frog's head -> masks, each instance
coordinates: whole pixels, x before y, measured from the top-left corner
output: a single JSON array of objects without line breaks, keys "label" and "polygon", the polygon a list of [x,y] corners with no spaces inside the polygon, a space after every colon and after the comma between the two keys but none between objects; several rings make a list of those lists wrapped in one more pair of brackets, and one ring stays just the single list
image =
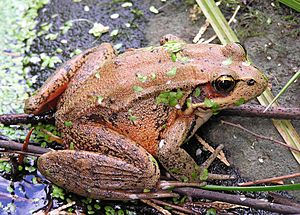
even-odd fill
[{"label": "frog's head", "polygon": [[248,61],[246,55],[245,51],[240,44],[234,43],[222,46],[222,58],[220,58],[219,62],[212,66],[208,75],[209,81],[199,87],[201,92],[197,98],[193,97],[192,100],[192,108],[210,109],[215,110],[228,108],[228,107],[240,105],[260,95],[266,88],[268,83],[266,76]]}]

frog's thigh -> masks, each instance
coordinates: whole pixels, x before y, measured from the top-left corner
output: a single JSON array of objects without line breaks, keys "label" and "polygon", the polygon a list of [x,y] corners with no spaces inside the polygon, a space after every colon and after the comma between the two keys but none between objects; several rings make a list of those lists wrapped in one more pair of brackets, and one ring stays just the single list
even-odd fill
[{"label": "frog's thigh", "polygon": [[[107,43],[103,43],[97,47],[92,48],[85,51],[69,60],[56,70],[54,74],[50,76],[40,89],[31,97],[25,101],[25,112],[28,113],[38,114],[47,111],[52,108],[56,106],[57,98],[63,93],[67,87],[70,81],[76,73],[80,72],[80,68],[87,63],[90,58],[96,59],[92,56],[97,56],[97,60],[100,61],[97,65],[101,65],[101,61],[114,57],[114,53],[113,49],[111,45]],[[78,78],[82,76],[79,76],[76,78],[78,82],[83,80],[88,76],[86,75],[81,78]],[[85,70],[90,72],[91,70]]]},{"label": "frog's thigh", "polygon": [[[160,176],[159,169],[156,162],[150,154],[146,152],[143,148],[136,144],[128,138],[100,125],[75,125],[75,129],[80,129],[75,131],[73,140],[81,141],[81,144],[90,144],[97,152],[78,150],[63,150],[51,152],[43,155],[38,159],[38,168],[47,179],[69,191],[76,193],[80,195],[92,198],[109,199],[124,199],[139,198],[138,194],[142,194],[145,188],[150,189],[155,187]],[[77,136],[84,135],[84,137]]]},{"label": "frog's thigh", "polygon": [[195,123],[196,118],[192,117],[190,118],[178,118],[174,124],[166,131],[164,137],[159,144],[157,155],[158,159],[161,163],[168,171],[170,174],[178,180],[184,180],[184,182],[187,178],[189,182],[194,181],[198,181],[200,178],[196,176],[199,172],[199,167],[193,159],[185,150],[180,147],[188,136],[191,131],[188,129],[192,128],[191,124]]}]

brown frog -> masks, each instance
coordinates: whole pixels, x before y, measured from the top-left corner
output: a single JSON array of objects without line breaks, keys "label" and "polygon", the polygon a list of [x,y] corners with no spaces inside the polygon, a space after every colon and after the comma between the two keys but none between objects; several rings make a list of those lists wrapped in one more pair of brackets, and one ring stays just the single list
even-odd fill
[{"label": "brown frog", "polygon": [[[127,50],[124,54],[116,55],[111,45],[106,42],[84,52],[68,61],[49,78],[37,93],[26,101],[24,112],[38,114],[56,107],[55,119],[66,147],[71,149],[50,152],[43,155],[38,159],[38,168],[45,177],[54,183],[70,191],[86,197],[105,199],[131,199],[173,196],[163,191],[155,192],[160,176],[160,171],[155,158],[166,168],[171,175],[178,180],[199,181],[200,168],[185,150],[180,147],[216,111],[245,102],[261,94],[267,86],[267,80],[262,73],[248,62],[244,49],[237,43],[224,45],[208,44],[187,44],[175,36],[167,35],[161,41],[161,46]],[[145,189],[151,189],[150,193],[143,193]]]}]

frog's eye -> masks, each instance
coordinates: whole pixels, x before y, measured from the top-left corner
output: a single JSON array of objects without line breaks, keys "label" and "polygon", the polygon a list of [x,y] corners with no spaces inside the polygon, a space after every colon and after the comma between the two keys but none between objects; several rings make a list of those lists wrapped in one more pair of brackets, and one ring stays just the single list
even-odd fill
[{"label": "frog's eye", "polygon": [[214,80],[212,84],[216,91],[221,93],[228,92],[229,92],[235,87],[236,83],[232,76],[224,75],[221,76],[215,80]]}]

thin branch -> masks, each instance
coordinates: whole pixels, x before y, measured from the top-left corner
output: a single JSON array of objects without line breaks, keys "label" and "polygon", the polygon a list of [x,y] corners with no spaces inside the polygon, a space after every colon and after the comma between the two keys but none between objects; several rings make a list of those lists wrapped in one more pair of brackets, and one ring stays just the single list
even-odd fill
[{"label": "thin branch", "polygon": [[[14,141],[0,140],[0,148],[4,148],[10,150],[22,151],[23,144],[19,143]],[[28,148],[28,150],[30,153],[41,154],[51,151],[50,149],[44,148],[37,146],[29,145]],[[22,153],[25,154],[27,153]]]},{"label": "thin branch", "polygon": [[53,123],[54,121],[54,117],[53,113],[46,113],[41,115],[25,114],[6,114],[0,115],[0,124],[7,125],[26,124],[36,124],[39,122],[45,122],[49,123],[49,122]]},{"label": "thin branch", "polygon": [[265,179],[257,180],[249,182],[241,183],[237,185],[242,186],[247,186],[259,184],[273,182],[273,181],[277,181],[285,179],[293,178],[298,177],[300,177],[300,173],[295,173],[293,174],[287,175],[275,177]]},{"label": "thin branch", "polygon": [[255,133],[251,131],[246,128],[245,128],[239,124],[235,124],[227,121],[223,121],[222,119],[221,123],[229,125],[234,127],[239,128],[256,137],[262,139],[268,140],[285,147],[296,152],[300,153],[300,150],[291,146],[288,145],[283,142],[278,140],[273,140],[275,139],[271,138],[261,135]]},{"label": "thin branch", "polygon": [[178,193],[182,195],[186,195],[190,197],[209,199],[211,200],[218,201],[228,202],[228,203],[246,206],[254,208],[259,209],[265,210],[278,213],[287,214],[299,214],[299,208],[297,207],[283,205],[262,201],[264,200],[259,200],[246,197],[242,195],[236,195],[228,194],[217,192],[200,189],[192,188],[175,188],[173,191]]},{"label": "thin branch", "polygon": [[[292,108],[276,107],[272,107],[265,112],[263,112],[265,106],[255,105],[243,105],[239,107],[229,108],[220,112],[220,115],[231,115],[238,116],[255,117],[259,117],[279,119],[289,119],[300,120],[300,108]],[[6,125],[27,124],[36,124],[40,122],[54,123],[54,117],[53,113],[46,113],[42,115],[22,114],[8,114],[0,115],[0,124]]]},{"label": "thin branch", "polygon": [[182,212],[190,214],[196,214],[194,215],[198,214],[191,210],[180,206],[178,205],[172,204],[162,201],[155,199],[151,199],[151,201],[159,205],[167,206]]},{"label": "thin branch", "polygon": [[299,120],[300,118],[300,108],[293,108],[277,107],[273,107],[269,108],[266,112],[263,112],[265,108],[264,106],[258,105],[241,105],[243,106],[226,109],[221,111],[220,115],[233,115],[237,116],[256,117],[272,118],[277,119],[288,119]]}]

